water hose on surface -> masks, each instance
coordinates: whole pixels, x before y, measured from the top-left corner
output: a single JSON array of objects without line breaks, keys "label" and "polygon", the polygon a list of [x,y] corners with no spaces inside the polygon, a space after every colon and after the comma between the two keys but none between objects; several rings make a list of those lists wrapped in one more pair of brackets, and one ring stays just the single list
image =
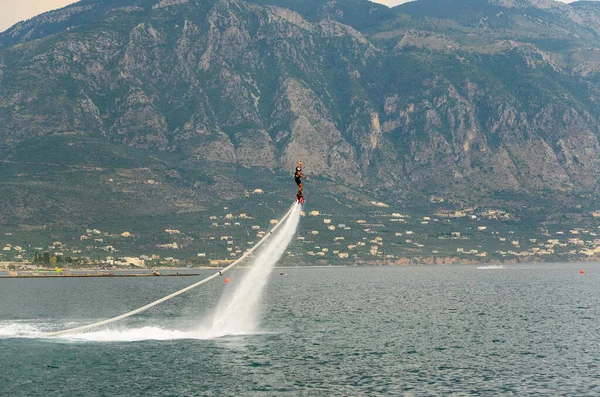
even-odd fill
[{"label": "water hose on surface", "polygon": [[61,331],[45,333],[43,337],[53,337],[67,334],[80,332],[115,322],[129,317],[147,310],[154,306],[171,299],[195,288],[221,275],[239,264],[266,241],[279,227],[289,217],[297,203],[294,203],[290,209],[272,229],[272,230],[263,237],[259,242],[246,252],[238,259],[226,267],[198,282],[153,302],[144,306],[116,317],[104,320],[99,322]]}]

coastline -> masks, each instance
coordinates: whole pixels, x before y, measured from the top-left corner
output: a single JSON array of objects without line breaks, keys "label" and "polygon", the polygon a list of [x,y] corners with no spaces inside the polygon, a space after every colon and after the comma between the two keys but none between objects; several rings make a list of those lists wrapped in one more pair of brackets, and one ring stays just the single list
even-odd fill
[{"label": "coastline", "polygon": [[[18,279],[63,278],[109,278],[132,277],[186,277],[203,276],[207,270],[218,272],[223,267],[212,267],[202,266],[200,267],[162,267],[127,269],[109,269],[95,268],[73,269],[63,269],[59,272],[49,269],[0,270],[0,279]],[[456,265],[479,266],[489,266],[539,264],[568,263],[589,263],[600,262],[600,258],[569,258],[568,260],[544,261],[537,260],[483,261],[424,261],[357,261],[352,264],[343,265],[337,264],[307,264],[275,266],[275,269],[285,270],[303,268],[336,268],[377,267],[401,267],[424,266],[449,266]],[[246,266],[238,266],[239,269],[249,268]]]}]

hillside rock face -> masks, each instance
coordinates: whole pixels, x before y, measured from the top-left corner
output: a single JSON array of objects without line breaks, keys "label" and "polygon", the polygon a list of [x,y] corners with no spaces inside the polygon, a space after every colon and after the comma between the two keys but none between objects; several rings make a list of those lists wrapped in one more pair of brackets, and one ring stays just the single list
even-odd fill
[{"label": "hillside rock face", "polygon": [[23,22],[0,35],[0,148],[6,149],[40,136],[69,133],[102,138],[121,145],[181,153],[191,161],[207,161],[290,170],[298,159],[303,159],[307,173],[333,178],[348,184],[393,193],[413,191],[467,196],[471,192],[549,192],[553,194],[597,192],[600,180],[600,5],[586,1],[567,5],[549,0],[420,0],[390,9],[364,1],[313,1],[315,8],[299,1],[183,0],[86,0]]}]

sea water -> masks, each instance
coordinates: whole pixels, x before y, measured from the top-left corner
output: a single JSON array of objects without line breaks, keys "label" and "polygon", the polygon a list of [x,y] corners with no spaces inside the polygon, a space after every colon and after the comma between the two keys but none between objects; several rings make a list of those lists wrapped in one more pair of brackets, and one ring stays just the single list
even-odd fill
[{"label": "sea water", "polygon": [[[596,264],[537,264],[533,265],[509,265],[495,271],[482,271],[473,266],[442,266],[390,268],[294,268],[271,273],[263,294],[261,324],[250,334],[204,339],[191,336],[218,305],[222,293],[231,286],[218,280],[104,331],[68,338],[40,338],[40,331],[63,328],[114,316],[190,284],[190,278],[63,279],[0,280],[0,396],[109,395],[113,396],[206,395],[426,395],[469,394],[490,395],[600,395],[600,266]],[[232,271],[231,279],[243,278],[248,269]],[[579,275],[580,266],[587,271]]]}]

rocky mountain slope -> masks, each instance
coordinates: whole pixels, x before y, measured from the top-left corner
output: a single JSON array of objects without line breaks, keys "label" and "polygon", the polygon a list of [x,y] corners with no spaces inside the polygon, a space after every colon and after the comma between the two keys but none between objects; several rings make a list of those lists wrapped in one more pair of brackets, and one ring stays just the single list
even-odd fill
[{"label": "rocky mountain slope", "polygon": [[[599,187],[600,145],[600,4],[591,1],[564,4],[549,0],[420,0],[390,9],[362,0],[343,1],[325,0],[85,0],[18,24],[0,35],[0,160],[22,163],[22,145],[39,145],[38,164],[69,155],[65,145],[83,145],[91,141],[165,155],[184,168],[255,167],[277,173],[290,171],[298,158],[304,160],[307,173],[402,202],[434,195],[470,204],[513,194],[536,198],[549,197],[575,205],[574,199],[593,198]],[[62,138],[54,153],[44,152],[43,139]],[[212,187],[191,179],[187,188],[209,191]],[[19,184],[19,195],[26,196],[32,192],[29,184]],[[97,158],[87,166],[116,168]],[[1,173],[5,179],[16,174]]]}]

